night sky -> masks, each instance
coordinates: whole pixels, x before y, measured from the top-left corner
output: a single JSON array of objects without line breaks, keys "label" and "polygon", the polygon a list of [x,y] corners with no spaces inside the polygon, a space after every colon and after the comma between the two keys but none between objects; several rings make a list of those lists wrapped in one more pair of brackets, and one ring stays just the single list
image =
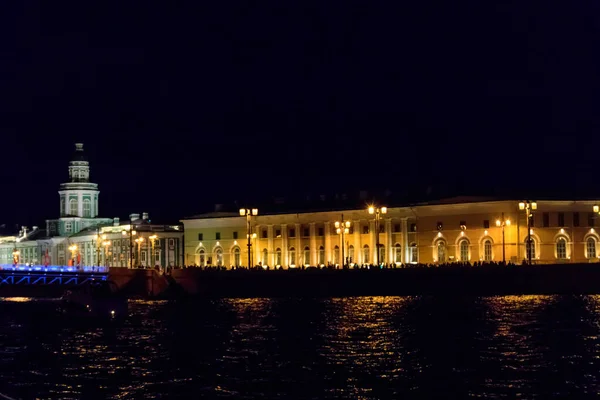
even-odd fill
[{"label": "night sky", "polygon": [[0,223],[42,224],[45,219],[58,217],[58,185],[67,179],[67,166],[76,142],[84,142],[91,165],[91,180],[100,184],[101,217],[126,216],[132,212],[149,212],[154,219],[171,221],[187,215],[210,211],[214,203],[253,202],[256,197],[384,189],[413,196],[495,195],[510,196],[600,197],[598,191],[600,3],[583,0],[568,2],[449,2],[203,1],[177,2],[50,2],[4,1],[0,6],[0,126],[3,160]]}]

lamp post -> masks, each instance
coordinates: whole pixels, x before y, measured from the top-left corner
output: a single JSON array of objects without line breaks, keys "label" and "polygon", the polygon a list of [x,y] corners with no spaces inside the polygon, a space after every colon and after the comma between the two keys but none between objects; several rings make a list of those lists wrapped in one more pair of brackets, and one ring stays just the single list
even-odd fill
[{"label": "lamp post", "polygon": [[251,251],[252,243],[251,238],[252,240],[251,223],[251,216],[258,216],[258,209],[254,208],[250,209],[246,208],[239,209],[240,216],[245,216],[247,223],[247,237],[248,241],[247,245],[248,249],[248,268],[251,268],[252,258]]},{"label": "lamp post", "polygon": [[349,233],[349,229],[351,225],[351,221],[344,221],[343,213],[341,216],[341,221],[336,221],[335,223],[336,233],[340,235],[341,241],[341,264],[343,268],[346,264],[345,253],[345,244],[344,235]]},{"label": "lamp post", "polygon": [[504,264],[505,262],[505,226],[510,226],[511,222],[510,219],[504,217],[504,213],[502,213],[501,219],[496,220],[496,226],[501,227],[502,229],[502,258]]},{"label": "lamp post", "polygon": [[[136,236],[137,232],[133,229],[133,224],[130,225],[129,234],[129,268],[133,268],[133,240],[133,236]],[[125,230],[123,230],[122,233],[123,236],[127,236],[128,232]],[[137,239],[136,242],[137,244]]]},{"label": "lamp post", "polygon": [[382,214],[387,214],[387,207],[382,207],[368,206],[368,213],[375,216],[375,227],[376,249],[376,256],[377,266],[380,266],[379,247],[380,247],[379,240],[379,223]]},{"label": "lamp post", "polygon": [[155,242],[158,238],[159,237],[155,234],[148,237],[151,242],[151,268],[154,268],[155,266]]},{"label": "lamp post", "polygon": [[533,211],[537,210],[537,203],[528,200],[519,203],[519,210],[525,211],[527,220],[527,230],[528,234],[527,239],[527,246],[526,250],[527,252],[528,264],[532,266],[531,253],[531,219],[533,216],[532,210]]}]

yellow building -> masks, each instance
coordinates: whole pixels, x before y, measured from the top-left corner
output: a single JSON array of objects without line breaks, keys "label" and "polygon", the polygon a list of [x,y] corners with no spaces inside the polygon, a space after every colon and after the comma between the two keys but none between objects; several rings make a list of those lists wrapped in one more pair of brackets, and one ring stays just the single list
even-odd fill
[{"label": "yellow building", "polygon": [[[527,257],[527,207],[519,208],[519,201],[478,201],[466,197],[451,200],[405,207],[381,207],[371,215],[366,208],[341,211],[311,212],[288,214],[261,214],[259,209],[255,215],[241,216],[239,212],[215,212],[184,219],[185,245],[184,257],[186,265],[231,267],[248,265],[248,225],[251,230],[250,264],[254,265],[287,267],[339,265],[344,258],[349,265],[377,264],[377,241],[379,241],[379,260],[381,264],[437,264],[455,262],[503,262],[522,263]],[[594,228],[597,214],[592,211],[596,201],[537,201],[535,210],[531,204],[531,258],[534,263],[583,263],[599,261],[600,253],[599,243],[600,237]],[[349,227],[345,233],[334,224],[343,220]],[[378,226],[379,239],[375,233]]]}]

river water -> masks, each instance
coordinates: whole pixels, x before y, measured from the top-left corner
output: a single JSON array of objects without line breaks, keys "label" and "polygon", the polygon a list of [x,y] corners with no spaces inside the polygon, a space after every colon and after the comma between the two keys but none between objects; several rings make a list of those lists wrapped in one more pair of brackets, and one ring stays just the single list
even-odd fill
[{"label": "river water", "polygon": [[55,301],[18,298],[0,300],[0,392],[25,399],[148,399],[167,398],[298,399],[388,399],[485,397],[490,398],[595,398],[599,390],[600,368],[600,296],[507,296],[483,298],[390,297],[369,297],[318,299],[240,299],[204,300],[186,304],[130,301],[130,317],[120,325],[91,324],[56,318]]}]

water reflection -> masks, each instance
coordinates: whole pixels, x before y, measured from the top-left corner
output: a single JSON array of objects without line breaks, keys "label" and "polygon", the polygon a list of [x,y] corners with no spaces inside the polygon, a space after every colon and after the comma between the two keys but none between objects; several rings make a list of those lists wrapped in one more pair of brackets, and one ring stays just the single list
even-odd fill
[{"label": "water reflection", "polygon": [[0,369],[2,378],[0,390],[23,398],[108,399],[173,398],[346,398],[350,399],[502,397],[513,398],[583,398],[598,393],[598,382],[600,296],[507,296],[483,298],[463,297],[375,297],[324,299],[234,299],[181,302],[130,302],[131,317],[121,325],[95,325],[57,318],[53,311],[56,303],[40,301],[0,301]]}]

